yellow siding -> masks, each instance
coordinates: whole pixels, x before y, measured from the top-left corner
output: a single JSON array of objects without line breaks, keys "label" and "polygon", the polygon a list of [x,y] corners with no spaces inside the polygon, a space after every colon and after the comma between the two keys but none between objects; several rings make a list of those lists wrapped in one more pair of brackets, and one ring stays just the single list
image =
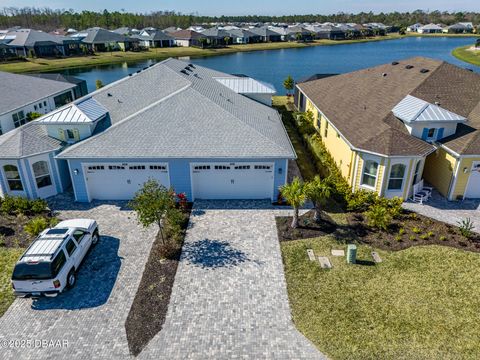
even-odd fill
[{"label": "yellow siding", "polygon": [[363,159],[357,153],[358,162],[357,166],[356,177],[354,186],[354,190],[356,191],[358,190],[360,186],[362,173],[363,169]]},{"label": "yellow siding", "polygon": [[376,191],[379,195],[380,194],[382,193],[384,173],[385,173],[385,160],[383,157],[380,162],[379,168],[378,171],[376,186]]},{"label": "yellow siding", "polygon": [[318,116],[319,115],[318,111],[313,104],[308,98],[306,101],[306,112],[310,111],[313,114],[314,120],[313,124],[315,128],[317,128],[317,124]]},{"label": "yellow siding", "polygon": [[447,197],[451,182],[453,178],[453,174],[457,160],[440,147],[437,151],[429,155],[426,159],[423,175],[424,175],[424,179],[440,192],[443,196]]},{"label": "yellow siding", "polygon": [[[469,176],[470,176],[470,171],[472,167],[472,163],[475,161],[480,161],[480,157],[476,158],[465,158],[461,159],[455,187],[452,198],[453,200],[457,199],[457,196],[464,196]],[[465,173],[463,171],[464,168],[467,168],[469,172]]]}]

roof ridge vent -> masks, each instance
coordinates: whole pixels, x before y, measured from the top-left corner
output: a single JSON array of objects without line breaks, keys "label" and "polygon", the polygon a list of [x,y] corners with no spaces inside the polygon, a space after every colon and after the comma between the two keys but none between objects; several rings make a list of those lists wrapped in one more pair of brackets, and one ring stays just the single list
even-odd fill
[{"label": "roof ridge vent", "polygon": [[431,70],[424,68],[423,67],[420,71],[420,73],[424,74],[429,72]]},{"label": "roof ridge vent", "polygon": [[406,69],[410,69],[414,68],[414,66],[409,64],[410,65],[406,65],[405,68]]}]

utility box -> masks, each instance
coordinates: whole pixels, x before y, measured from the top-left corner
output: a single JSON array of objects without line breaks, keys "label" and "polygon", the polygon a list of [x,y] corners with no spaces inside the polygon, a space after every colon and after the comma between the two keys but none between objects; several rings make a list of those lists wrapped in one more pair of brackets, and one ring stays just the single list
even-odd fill
[{"label": "utility box", "polygon": [[351,264],[355,264],[356,262],[357,247],[353,244],[349,244],[347,247],[347,263]]}]

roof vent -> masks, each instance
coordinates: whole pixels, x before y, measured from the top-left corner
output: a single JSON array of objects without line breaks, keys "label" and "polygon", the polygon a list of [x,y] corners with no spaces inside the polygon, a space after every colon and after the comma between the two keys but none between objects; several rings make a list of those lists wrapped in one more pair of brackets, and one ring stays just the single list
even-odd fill
[{"label": "roof vent", "polygon": [[139,69],[141,70],[136,71],[136,73],[139,73],[143,70]]},{"label": "roof vent", "polygon": [[387,73],[382,73],[382,76],[385,77],[387,76]]},{"label": "roof vent", "polygon": [[110,97],[114,96],[110,93],[107,93],[108,98],[109,97]]},{"label": "roof vent", "polygon": [[189,65],[188,63],[188,66],[195,69],[196,68],[195,65],[194,66],[191,62]]},{"label": "roof vent", "polygon": [[183,68],[180,72],[186,75],[189,75],[189,73],[184,69]]},{"label": "roof vent", "polygon": [[439,106],[442,104],[440,102],[436,101],[435,100],[435,105]]},{"label": "roof vent", "polygon": [[420,70],[420,73],[424,74],[429,72],[431,70],[427,69],[424,68]]},{"label": "roof vent", "polygon": [[189,67],[187,67],[189,66],[185,67],[185,70],[192,72],[194,71]]},{"label": "roof vent", "polygon": [[397,65],[400,63],[396,61],[395,61],[391,63],[393,66]]},{"label": "roof vent", "polygon": [[411,69],[415,67],[412,65],[407,65],[406,64],[405,69]]}]

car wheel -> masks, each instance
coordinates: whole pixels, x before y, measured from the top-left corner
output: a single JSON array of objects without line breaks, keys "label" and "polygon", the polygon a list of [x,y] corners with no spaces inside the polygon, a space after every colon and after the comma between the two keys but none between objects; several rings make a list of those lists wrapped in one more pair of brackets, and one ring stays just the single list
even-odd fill
[{"label": "car wheel", "polygon": [[99,240],[99,236],[98,232],[95,232],[92,237],[92,245],[96,245],[97,244]]},{"label": "car wheel", "polygon": [[67,286],[69,289],[73,288],[76,282],[76,275],[74,269],[72,269],[69,273],[67,277]]}]

